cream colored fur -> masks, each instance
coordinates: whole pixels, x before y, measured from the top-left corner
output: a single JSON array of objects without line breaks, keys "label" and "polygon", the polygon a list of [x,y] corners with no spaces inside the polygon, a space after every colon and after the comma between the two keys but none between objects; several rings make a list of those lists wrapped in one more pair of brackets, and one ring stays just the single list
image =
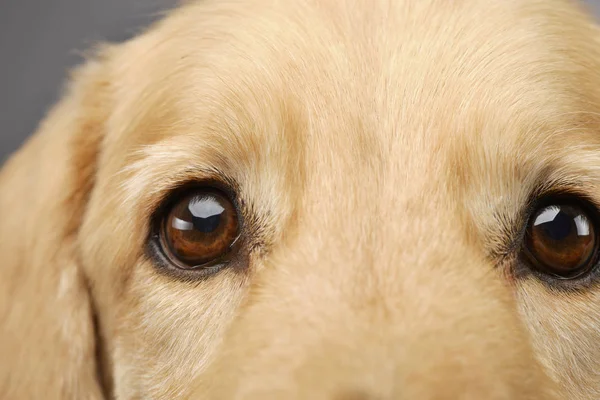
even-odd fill
[{"label": "cream colored fur", "polygon": [[[446,399],[545,399],[594,400],[600,398],[600,290],[597,283],[578,291],[556,291],[534,278],[516,278],[511,272],[512,258],[501,249],[507,227],[522,224],[520,211],[534,189],[576,185],[600,203],[600,48],[598,28],[574,2],[563,0],[209,0],[187,2],[146,32],[125,43],[104,46],[75,74],[67,91],[30,141],[8,161],[0,174],[0,397],[4,399]],[[243,274],[227,269],[207,279],[188,282],[161,275],[144,250],[152,213],[162,197],[183,181],[214,178],[216,170],[236,181],[255,243]]]}]

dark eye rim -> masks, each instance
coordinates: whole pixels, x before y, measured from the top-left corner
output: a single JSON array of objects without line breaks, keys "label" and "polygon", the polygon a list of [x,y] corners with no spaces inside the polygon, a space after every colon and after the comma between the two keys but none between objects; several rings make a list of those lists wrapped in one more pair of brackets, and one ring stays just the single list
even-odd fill
[{"label": "dark eye rim", "polygon": [[[519,241],[520,245],[518,249],[517,266],[515,273],[519,278],[525,275],[533,275],[539,280],[553,287],[564,289],[580,289],[595,284],[600,276],[600,211],[596,202],[588,195],[574,191],[557,191],[543,194],[530,201],[525,211]],[[537,211],[542,208],[559,204],[579,208],[584,211],[595,229],[595,247],[587,267],[569,276],[563,276],[550,272],[544,272],[531,260],[536,258],[528,253],[525,242],[528,228]]]},{"label": "dark eye rim", "polygon": [[[167,192],[150,218],[150,226],[148,238],[146,242],[146,254],[159,271],[176,278],[186,280],[194,280],[209,277],[230,266],[241,265],[245,259],[242,255],[245,244],[244,216],[235,185],[227,184],[217,180],[207,180],[186,182]],[[238,222],[238,233],[225,253],[211,261],[195,266],[181,266],[166,253],[161,236],[161,232],[165,217],[171,208],[180,200],[198,191],[213,192],[230,201],[237,216]]]}]

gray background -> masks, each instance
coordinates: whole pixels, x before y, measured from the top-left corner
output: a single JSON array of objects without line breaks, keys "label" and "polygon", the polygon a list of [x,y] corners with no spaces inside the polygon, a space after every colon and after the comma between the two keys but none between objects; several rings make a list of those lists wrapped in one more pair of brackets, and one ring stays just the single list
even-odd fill
[{"label": "gray background", "polygon": [[[57,99],[68,69],[82,60],[81,53],[100,40],[121,41],[133,35],[159,15],[160,11],[171,8],[176,4],[176,0],[0,0],[0,163],[24,141],[35,129],[47,108]],[[600,0],[587,0],[596,11],[600,16]]]}]

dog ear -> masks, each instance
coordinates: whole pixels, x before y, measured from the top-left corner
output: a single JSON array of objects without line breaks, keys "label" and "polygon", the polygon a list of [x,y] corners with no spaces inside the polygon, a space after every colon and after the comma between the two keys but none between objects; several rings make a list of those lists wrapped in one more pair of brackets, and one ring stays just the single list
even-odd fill
[{"label": "dog ear", "polygon": [[110,48],[105,48],[97,56],[75,71],[64,97],[51,111],[29,142],[9,160],[0,173],[0,360],[0,397],[10,399],[102,399],[103,392],[97,361],[93,304],[77,255],[76,236],[94,180],[96,160],[101,145],[109,102],[110,81],[107,70]]}]

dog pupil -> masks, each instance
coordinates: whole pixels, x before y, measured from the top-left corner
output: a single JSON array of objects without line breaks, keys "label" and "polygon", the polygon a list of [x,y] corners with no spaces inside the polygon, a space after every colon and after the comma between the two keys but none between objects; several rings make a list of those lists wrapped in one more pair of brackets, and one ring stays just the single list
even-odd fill
[{"label": "dog pupil", "polygon": [[574,224],[573,217],[569,215],[561,210],[561,211],[557,213],[553,220],[544,223],[540,226],[545,234],[548,238],[554,241],[560,241],[564,240],[568,238],[572,235],[574,226],[572,225]]},{"label": "dog pupil", "polygon": [[216,215],[205,218],[198,217],[194,217],[193,220],[194,228],[199,231],[203,233],[209,233],[213,232],[217,229],[220,224],[220,219],[221,219],[220,215]]},{"label": "dog pupil", "polygon": [[191,199],[188,206],[188,210],[192,216],[192,222],[195,230],[199,231],[199,232],[208,234],[217,230],[221,223],[222,216],[225,211],[225,209],[214,196],[206,195],[204,196],[197,196]]}]

